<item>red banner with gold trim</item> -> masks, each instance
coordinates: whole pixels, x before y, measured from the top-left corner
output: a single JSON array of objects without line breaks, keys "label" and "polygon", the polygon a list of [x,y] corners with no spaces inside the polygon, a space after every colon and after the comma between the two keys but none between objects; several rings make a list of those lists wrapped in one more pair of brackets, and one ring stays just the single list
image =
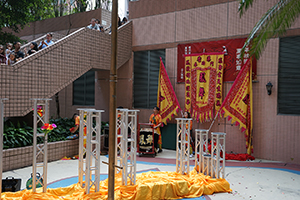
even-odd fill
[{"label": "red banner with gold trim", "polygon": [[191,113],[192,113],[193,118],[197,119],[197,121],[204,122],[213,119],[213,109],[219,110],[222,100],[222,89],[223,75],[224,53],[203,53],[201,54],[196,54],[186,55],[185,58],[185,109]]},{"label": "red banner with gold trim", "polygon": [[162,118],[162,121],[165,125],[170,120],[172,116],[177,115],[178,111],[180,110],[180,106],[171,83],[161,58],[160,59],[160,66],[159,79],[157,97],[157,105],[160,109],[160,114]]},{"label": "red banner with gold trim", "polygon": [[[177,83],[185,83],[185,56],[191,54],[196,54],[204,52],[207,53],[223,52],[227,54],[224,58],[224,70],[223,81],[226,82],[235,80],[242,67],[250,56],[249,52],[249,48],[245,48],[244,60],[241,60],[241,50],[244,45],[247,38],[236,38],[238,39],[233,39],[213,41],[204,42],[196,43],[178,44],[177,49]],[[253,76],[253,80],[256,80],[256,59],[252,59]]]},{"label": "red banner with gold trim", "polygon": [[252,141],[252,129],[253,125],[252,114],[252,64],[250,58],[242,68],[231,88],[220,108],[220,112],[224,117],[228,117],[228,120],[231,120],[231,123],[235,123],[237,127],[239,125],[242,132],[245,131],[246,143],[247,152],[250,156],[253,150]]}]

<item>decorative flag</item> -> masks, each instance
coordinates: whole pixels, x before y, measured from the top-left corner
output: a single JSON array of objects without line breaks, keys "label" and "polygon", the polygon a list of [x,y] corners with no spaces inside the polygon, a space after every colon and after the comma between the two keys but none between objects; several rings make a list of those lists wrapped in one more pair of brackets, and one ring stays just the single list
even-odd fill
[{"label": "decorative flag", "polygon": [[228,117],[228,120],[232,120],[231,123],[235,123],[236,126],[240,126],[241,131],[243,132],[245,131],[246,144],[247,152],[250,156],[253,151],[252,140],[252,130],[253,126],[252,113],[252,64],[251,59],[248,59],[246,63],[242,68],[237,77],[225,99],[220,109],[220,113],[225,117]]},{"label": "decorative flag", "polygon": [[157,101],[157,105],[160,109],[160,114],[162,118],[162,121],[165,125],[170,120],[172,116],[177,115],[178,111],[181,110],[178,101],[167,73],[161,58],[160,59],[160,65],[159,80],[158,84]]},{"label": "decorative flag", "polygon": [[224,53],[203,53],[201,54],[190,54],[185,56],[185,109],[191,113],[193,118],[197,119],[197,121],[204,122],[213,119],[213,113],[214,107],[217,113],[221,105],[222,99],[222,91],[224,59]]}]

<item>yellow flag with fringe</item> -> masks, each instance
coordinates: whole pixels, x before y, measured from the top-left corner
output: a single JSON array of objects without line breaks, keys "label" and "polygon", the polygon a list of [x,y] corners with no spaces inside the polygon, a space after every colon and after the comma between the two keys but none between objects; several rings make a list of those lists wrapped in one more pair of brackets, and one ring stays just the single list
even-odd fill
[{"label": "yellow flag with fringe", "polygon": [[220,112],[223,117],[228,117],[228,120],[231,120],[231,123],[235,123],[236,126],[239,126],[242,132],[245,132],[246,145],[247,152],[250,156],[253,151],[252,138],[253,121],[252,98],[252,63],[250,58],[242,68],[237,77],[225,99],[220,109]]},{"label": "yellow flag with fringe", "polygon": [[162,122],[166,125],[169,120],[170,120],[172,116],[177,115],[178,111],[181,110],[178,101],[171,83],[161,58],[160,59],[160,63],[159,80],[158,84],[157,101],[157,105],[160,109],[160,114],[162,118]]}]

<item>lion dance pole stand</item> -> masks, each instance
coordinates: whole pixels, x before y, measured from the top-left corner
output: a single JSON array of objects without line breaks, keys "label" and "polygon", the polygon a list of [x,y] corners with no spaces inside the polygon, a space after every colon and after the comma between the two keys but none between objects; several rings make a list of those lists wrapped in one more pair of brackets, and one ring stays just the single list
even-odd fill
[{"label": "lion dance pole stand", "polygon": [[136,163],[137,141],[136,143],[137,135],[137,113],[140,110],[117,109],[116,112],[116,153],[116,162],[115,160],[116,165],[120,166],[120,169],[116,169],[116,173],[122,173],[122,185],[127,186],[127,179],[131,180],[130,181],[130,185],[136,185]]},{"label": "lion dance pole stand", "polygon": [[189,159],[190,139],[190,123],[192,119],[190,118],[176,118],[177,122],[177,131],[176,138],[177,143],[176,148],[176,172],[182,174],[189,174]]},{"label": "lion dance pole stand", "polygon": [[9,99],[7,98],[0,98],[0,162],[1,160],[0,165],[0,199],[1,199],[2,183],[2,174],[3,168],[2,164],[3,158],[3,137],[4,121],[3,122],[4,114],[4,102],[2,101],[7,100]]},{"label": "lion dance pole stand", "polygon": [[[36,193],[36,188],[37,184],[41,185],[43,188],[43,193],[47,192],[47,163],[48,159],[47,152],[47,138],[48,136],[43,133],[38,133],[37,131],[38,125],[42,123],[43,126],[45,123],[49,123],[49,101],[52,99],[40,99],[36,98],[34,99],[29,99],[34,101],[34,103],[33,110],[34,108],[33,116],[34,124],[33,122],[34,127],[33,138],[33,150],[32,181],[32,191]],[[38,177],[36,176],[38,167],[39,168],[43,168],[43,172],[42,176]],[[44,144],[37,144],[37,137],[45,138],[44,139]],[[41,163],[37,163],[37,159],[41,155],[43,156],[43,160]],[[39,115],[38,113],[38,109],[40,110]]]},{"label": "lion dance pole stand", "polygon": [[[79,138],[79,182],[81,186],[85,188],[85,194],[89,194],[93,185],[95,188],[95,192],[99,192],[100,188],[100,152],[101,146],[100,148],[101,140],[101,113],[105,111],[102,110],[88,109],[78,109],[80,114]],[[96,179],[92,180],[92,175],[94,171],[95,178]],[[83,175],[85,175],[85,184],[83,184]],[[84,139],[86,139],[86,145],[84,145]],[[86,154],[86,159],[84,159],[84,154]],[[97,122],[94,125],[93,122]],[[86,137],[84,132],[86,131]],[[94,159],[94,165],[92,164]]]},{"label": "lion dance pole stand", "polygon": [[[208,134],[210,129],[206,130],[207,129],[196,129],[195,132],[195,168],[197,169],[198,173],[202,173],[206,175],[209,175],[214,178],[221,178],[219,177],[225,178],[225,141],[226,133],[216,132],[212,132],[211,135],[211,149],[208,149]],[[221,156],[222,153],[222,158]]]},{"label": "lion dance pole stand", "polygon": [[210,175],[211,165],[211,155],[208,150],[208,136],[209,130],[203,129],[196,129],[195,132],[195,166],[198,172],[198,173],[202,173],[205,175]]}]

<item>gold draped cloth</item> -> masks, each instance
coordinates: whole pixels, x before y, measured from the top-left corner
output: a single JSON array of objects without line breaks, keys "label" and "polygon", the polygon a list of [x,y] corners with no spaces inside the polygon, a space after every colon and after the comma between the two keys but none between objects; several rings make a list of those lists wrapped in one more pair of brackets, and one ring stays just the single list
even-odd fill
[{"label": "gold draped cloth", "polygon": [[[132,186],[121,186],[122,177],[121,174],[117,174],[115,180],[115,200],[132,200],[169,199],[192,198],[198,197],[204,195],[209,195],[220,192],[231,192],[229,183],[224,179],[214,179],[209,176],[206,176],[193,170],[188,175],[184,175],[174,172],[149,172],[137,174],[136,185]],[[9,192],[1,194],[1,200],[55,200],[59,199],[70,200],[106,200],[108,197],[108,179],[100,182],[100,192],[95,192],[93,187],[90,194],[85,194],[85,191],[78,183],[64,188],[47,189],[47,193],[41,193],[42,189],[38,188],[36,193],[34,193],[30,190],[24,190],[13,193]]]}]

